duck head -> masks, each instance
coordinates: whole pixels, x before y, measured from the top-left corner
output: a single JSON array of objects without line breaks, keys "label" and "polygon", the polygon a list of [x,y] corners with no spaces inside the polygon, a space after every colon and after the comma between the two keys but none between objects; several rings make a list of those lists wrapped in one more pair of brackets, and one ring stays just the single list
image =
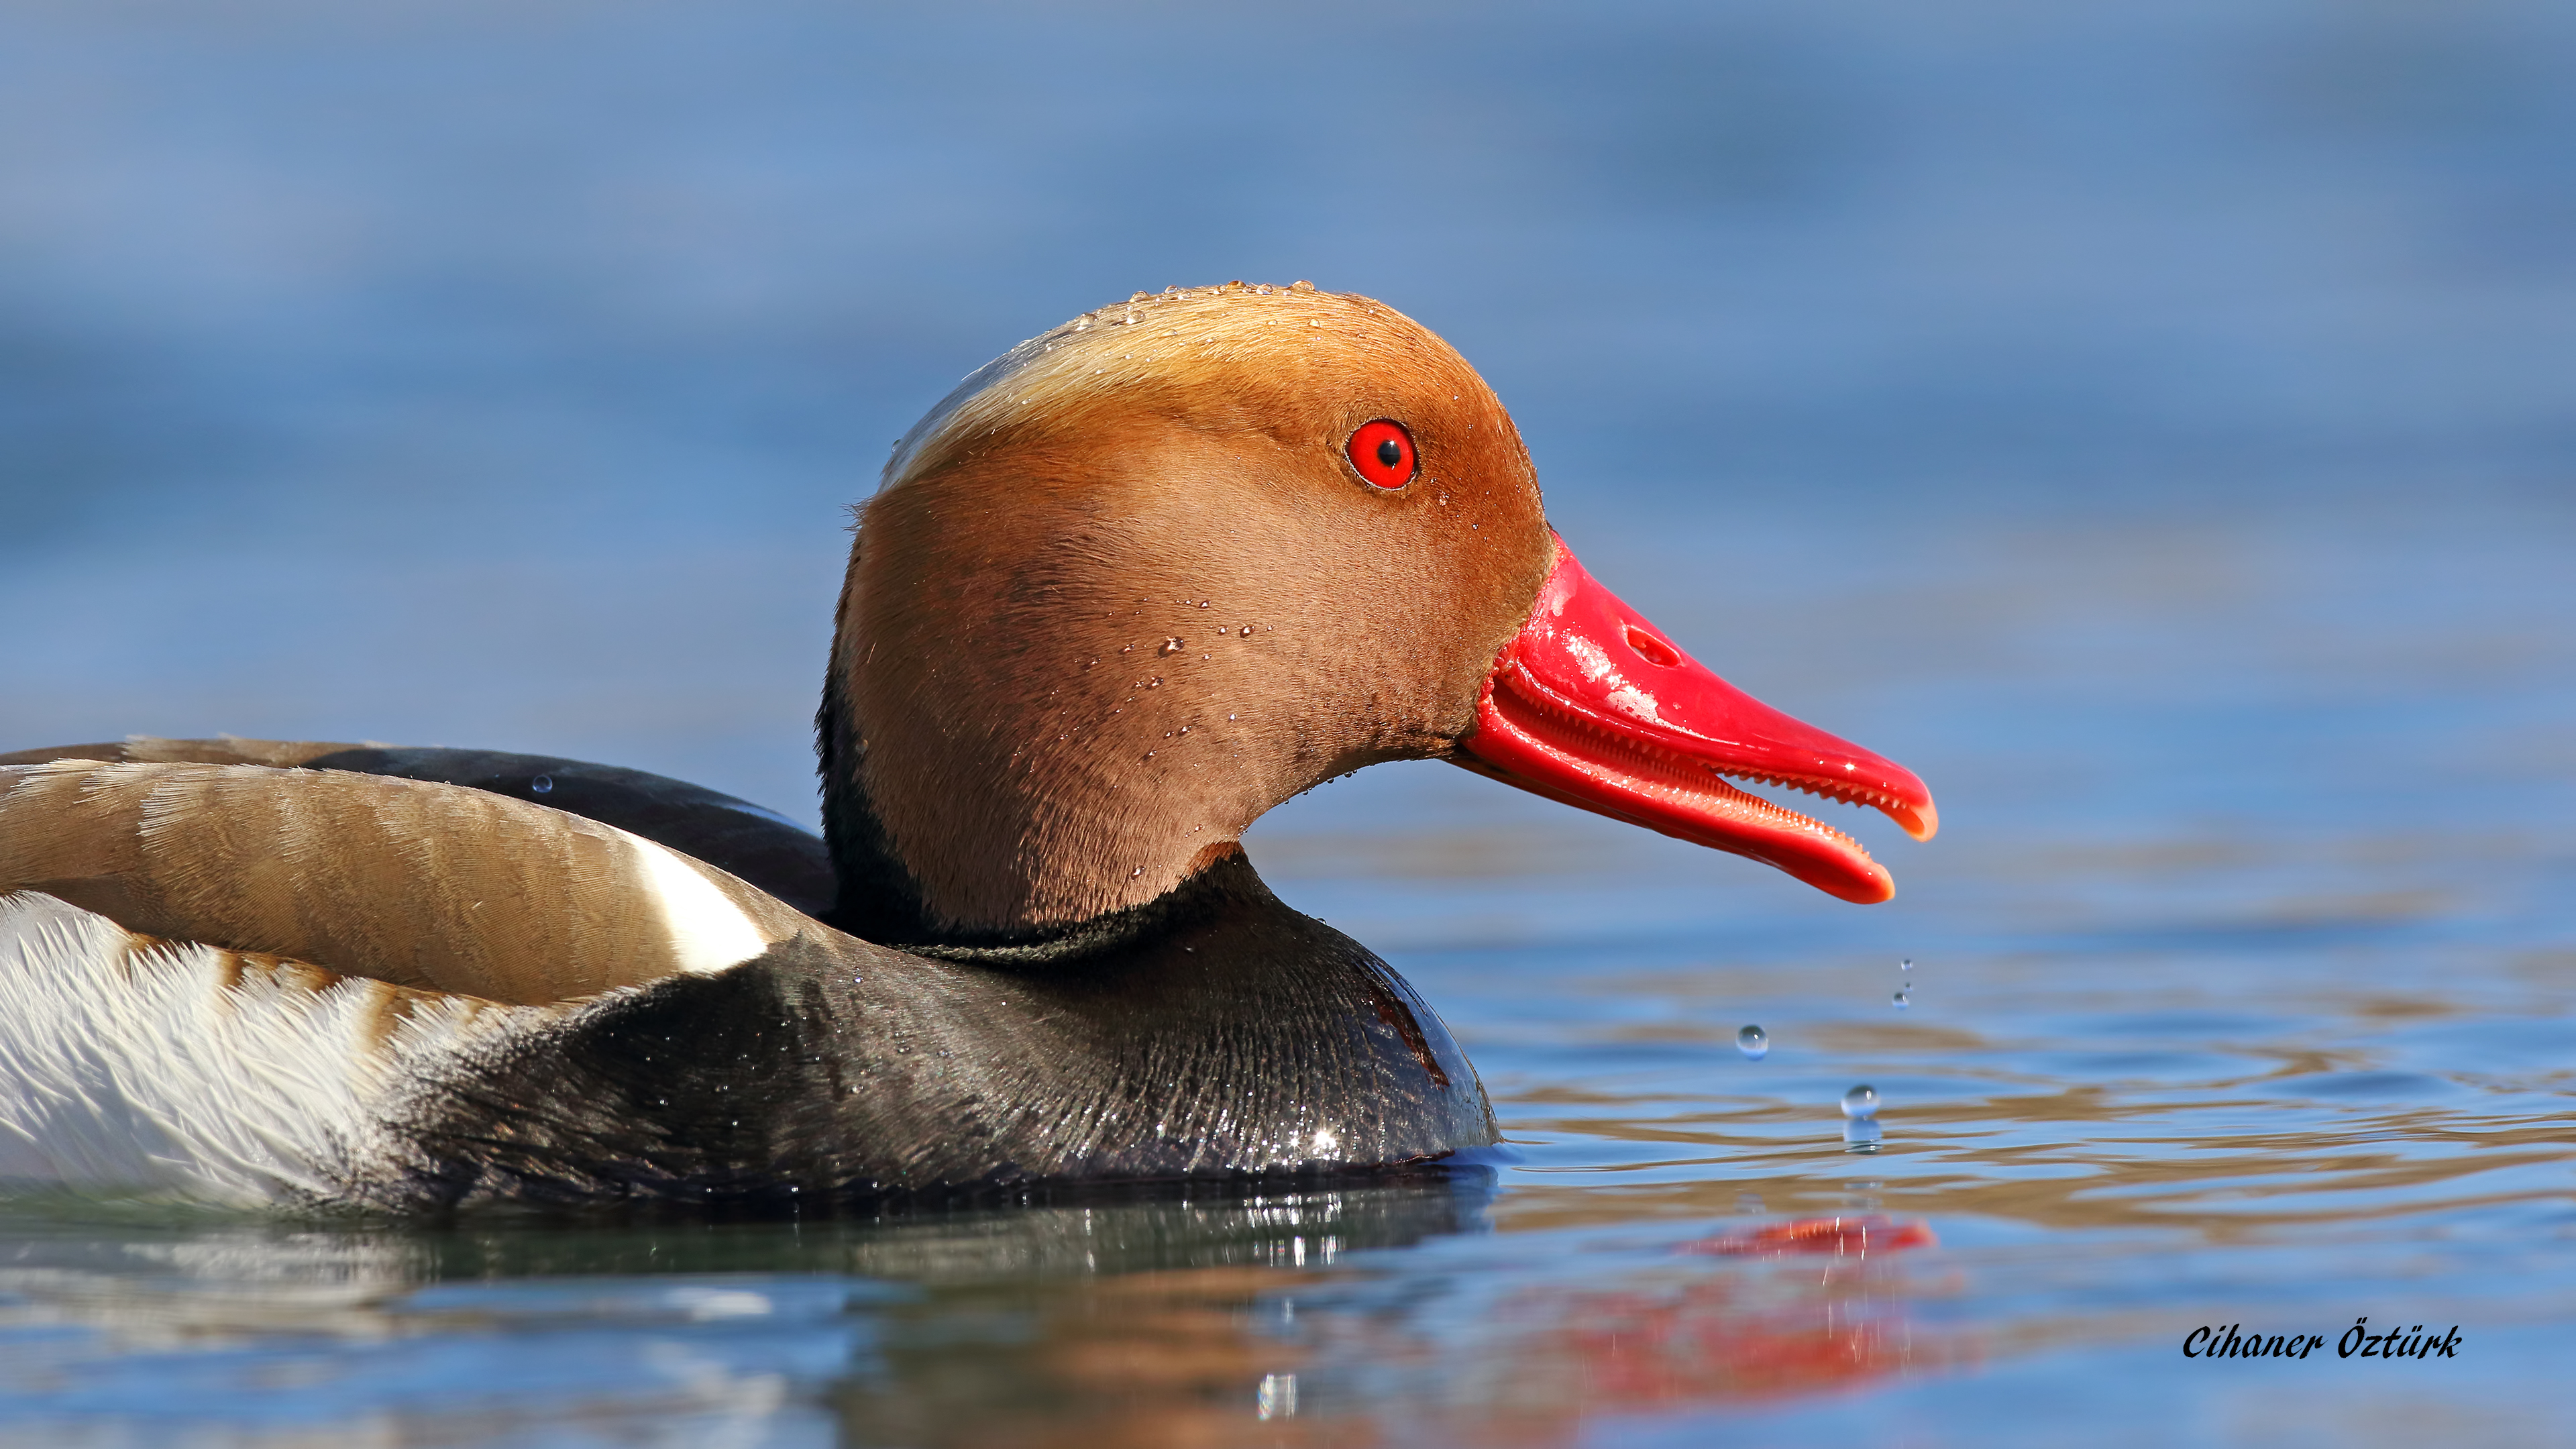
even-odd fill
[{"label": "duck head", "polygon": [[1502,405],[1456,351],[1407,317],[1365,297],[1238,284],[1137,295],[1025,342],[970,376],[900,441],[856,532],[818,728],[828,835],[842,886],[836,922],[882,943],[996,945],[1036,942],[1156,901],[1221,858],[1267,808],[1335,776],[1383,760],[1440,757],[1559,800],[1773,864],[1846,900],[1886,900],[1893,882],[1849,837],[1727,784],[1724,774],[1878,807],[1919,839],[1936,828],[1929,792],[1909,771],[1758,703],[1722,681],[1588,575],[1546,524],[1531,461]]}]

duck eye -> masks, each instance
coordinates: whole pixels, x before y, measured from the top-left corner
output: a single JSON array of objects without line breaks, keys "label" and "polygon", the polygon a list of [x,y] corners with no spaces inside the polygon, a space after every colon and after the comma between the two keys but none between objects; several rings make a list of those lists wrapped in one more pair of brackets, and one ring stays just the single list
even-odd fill
[{"label": "duck eye", "polygon": [[1378,488],[1391,490],[1405,487],[1417,471],[1413,440],[1402,425],[1391,420],[1379,419],[1363,425],[1350,436],[1346,449],[1349,460],[1365,481]]}]

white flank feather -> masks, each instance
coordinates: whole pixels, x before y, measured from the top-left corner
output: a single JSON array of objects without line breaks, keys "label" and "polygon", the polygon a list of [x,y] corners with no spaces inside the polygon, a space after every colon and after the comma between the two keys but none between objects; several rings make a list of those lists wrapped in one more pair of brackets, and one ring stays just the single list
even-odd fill
[{"label": "white flank feather", "polygon": [[454,997],[414,996],[407,1012],[389,1021],[391,987],[348,977],[318,990],[217,948],[191,943],[158,943],[40,892],[0,893],[0,1178],[99,1190],[159,1192],[246,1206],[335,1200],[390,1161],[381,1108],[421,1072],[549,1013]]}]

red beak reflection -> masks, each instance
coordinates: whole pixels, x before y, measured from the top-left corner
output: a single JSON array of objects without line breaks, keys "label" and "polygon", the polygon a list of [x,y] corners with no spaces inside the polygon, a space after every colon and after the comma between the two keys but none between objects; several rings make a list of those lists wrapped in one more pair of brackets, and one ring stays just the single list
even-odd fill
[{"label": "red beak reflection", "polygon": [[1722,776],[1777,785],[1880,810],[1919,841],[1937,831],[1937,813],[1924,783],[1905,768],[1761,704],[1699,664],[1593,578],[1558,540],[1556,561],[1527,624],[1502,650],[1480,696],[1477,726],[1461,742],[1461,764],[1536,793],[1689,841],[1761,860],[1844,900],[1876,904],[1893,896],[1893,878],[1847,835],[1732,786]]}]

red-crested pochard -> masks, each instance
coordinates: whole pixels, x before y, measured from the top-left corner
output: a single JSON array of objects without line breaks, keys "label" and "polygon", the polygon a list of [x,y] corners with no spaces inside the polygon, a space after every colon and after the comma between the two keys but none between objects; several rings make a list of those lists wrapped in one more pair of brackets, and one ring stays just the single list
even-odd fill
[{"label": "red-crested pochard", "polygon": [[1759,704],[1712,673],[1590,577],[1547,526],[1530,460],[1503,406],[1451,347],[1393,309],[1359,296],[1239,284],[1138,295],[1025,342],[970,376],[898,444],[853,545],[818,722],[825,837],[740,801],[646,774],[536,756],[336,744],[141,739],[0,758],[0,1178],[244,1201],[434,1210],[479,1202],[635,1200],[772,1207],[1079,1180],[1311,1172],[1427,1161],[1496,1141],[1479,1080],[1436,1016],[1377,956],[1270,895],[1236,842],[1265,810],[1332,777],[1379,761],[1439,757],[1567,803],[1767,862],[1848,901],[1887,899],[1890,877],[1848,836],[1729,785],[1727,775],[1877,807],[1919,839],[1935,829],[1931,797],[1907,770]]}]

